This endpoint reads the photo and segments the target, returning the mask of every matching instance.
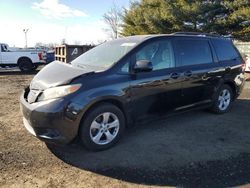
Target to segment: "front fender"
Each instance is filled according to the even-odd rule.
[[[122,91],[116,90],[109,88],[105,89],[88,91],[81,93],[72,100],[71,101],[68,105],[66,109],[66,113],[68,113],[67,117],[73,120],[78,122],[79,126],[80,124],[82,119],[88,110],[95,105],[100,103],[103,102],[109,102],[116,105],[117,104],[118,106],[124,113],[128,122],[131,122],[130,117],[126,109],[128,108],[129,97],[128,93]]]

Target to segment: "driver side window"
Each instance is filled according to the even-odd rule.
[[[1,46],[1,50],[2,52],[6,52],[7,51],[7,47],[3,44]]]
[[[143,60],[147,60],[151,62],[152,62],[153,68],[153,70],[158,70],[175,67],[175,63],[172,45],[170,41],[168,40],[162,40],[160,41],[153,42],[149,44],[148,44],[141,49],[136,53],[136,61]]]

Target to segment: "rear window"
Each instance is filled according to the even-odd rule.
[[[178,66],[182,66],[193,65],[203,64],[212,63],[213,61],[211,51],[209,44],[207,40],[203,40],[185,39],[176,39],[175,42],[176,54],[178,58]]]
[[[225,61],[234,59],[238,57],[238,54],[231,41],[229,40],[213,39],[212,42],[217,54],[219,61]]]

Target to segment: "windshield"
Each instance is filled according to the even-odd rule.
[[[84,68],[84,65],[96,67],[98,67],[102,69],[106,69],[108,68],[115,63],[125,55],[129,51],[136,46],[137,42],[121,39],[119,40],[115,40],[107,42],[104,43],[88,51],[77,58],[71,62],[72,65],[77,67]]]

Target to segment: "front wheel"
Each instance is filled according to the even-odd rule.
[[[117,107],[111,104],[105,103],[102,104],[95,107],[86,114],[81,124],[79,135],[80,135],[80,139],[83,144],[87,149],[97,151],[104,150],[109,148],[119,141],[125,128],[125,118],[123,112]]]
[[[218,92],[215,97],[212,108],[212,111],[218,114],[222,114],[228,112],[230,110],[233,97],[233,93],[231,87],[227,85],[223,85],[218,91]]]

